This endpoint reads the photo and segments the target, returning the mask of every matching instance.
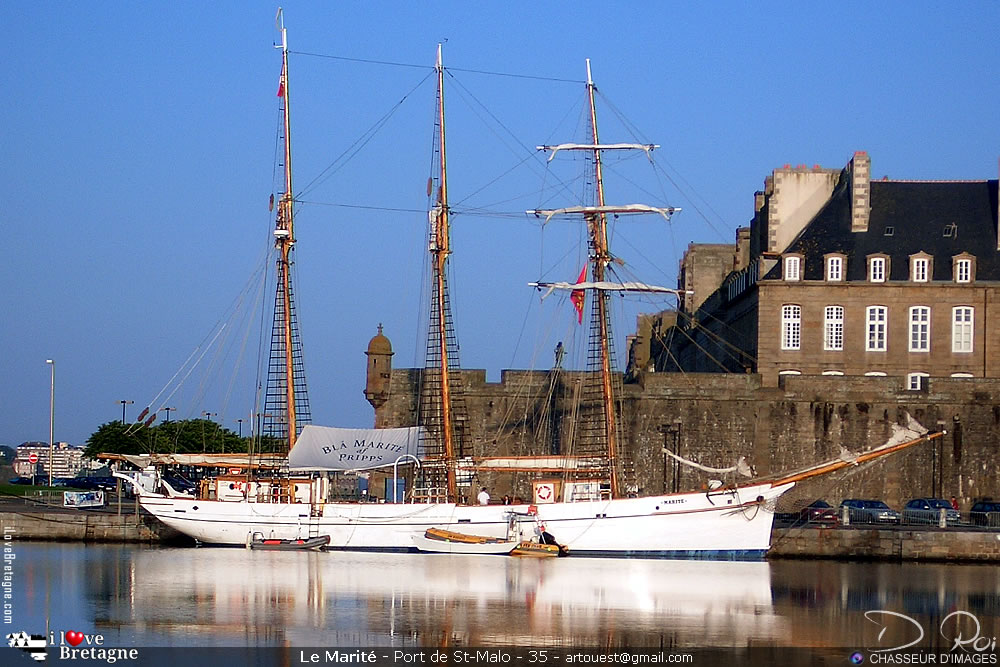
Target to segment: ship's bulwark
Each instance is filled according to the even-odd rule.
[[[710,475],[675,463],[663,453],[663,448],[710,467],[731,467],[742,455],[759,475],[776,474],[838,456],[842,447],[854,453],[877,447],[889,438],[892,423],[905,424],[907,413],[929,430],[946,429],[946,435],[932,444],[922,444],[844,476],[804,483],[781,499],[779,511],[822,497],[835,505],[845,497],[877,497],[896,507],[919,496],[957,497],[964,508],[980,496],[996,496],[1000,489],[1000,472],[993,466],[981,467],[992,455],[1000,436],[1000,379],[930,378],[928,391],[906,391],[903,377],[783,376],[778,387],[762,387],[760,375],[645,373],[639,382],[625,385],[623,426],[626,446],[635,461],[640,492],[645,495],[702,488]],[[564,439],[569,431],[574,372],[503,371],[500,383],[487,383],[484,370],[464,370],[463,377],[469,413],[469,427],[477,456],[544,454],[545,443],[535,444],[538,432],[553,432]],[[388,400],[376,411],[376,423],[385,427],[411,425],[420,370],[394,368]],[[506,494],[530,497],[529,479],[511,487],[510,477],[479,472],[480,481],[496,496]],[[554,379],[555,392],[548,393]]]

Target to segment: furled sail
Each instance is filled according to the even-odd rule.
[[[659,145],[653,144],[621,143],[605,144],[562,143],[557,145],[548,145],[536,146],[537,150],[544,151],[552,151],[547,161],[551,161],[560,150],[587,150],[591,151],[600,150],[643,150],[649,156],[652,150],[659,148]]]
[[[529,286],[547,290],[542,298],[547,297],[553,290],[560,289],[575,291],[591,289],[600,291],[619,292],[665,293],[679,295],[688,293],[688,291],[636,282],[586,281],[576,283],[562,282],[530,282]]]
[[[623,214],[654,213],[659,214],[668,220],[673,213],[683,210],[677,207],[655,207],[643,204],[627,204],[623,205],[577,206],[555,209],[537,209],[525,211],[526,213],[545,218],[545,223],[549,222],[551,218],[558,215],[581,214],[585,215],[592,214]]]
[[[420,441],[421,427],[382,429],[351,429],[308,425],[303,428],[288,458],[290,470],[363,470],[389,466],[405,457],[419,457],[418,445]]]

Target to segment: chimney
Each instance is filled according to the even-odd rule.
[[[733,270],[737,272],[741,271],[749,265],[750,257],[750,228],[746,227],[739,227],[736,232],[736,251],[734,255],[734,261]]]
[[[866,232],[868,228],[871,208],[870,193],[870,158],[866,151],[856,151],[849,165],[851,182],[851,232]]]

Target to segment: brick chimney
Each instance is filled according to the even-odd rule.
[[[869,223],[871,206],[870,195],[870,158],[866,151],[856,151],[850,163],[851,193],[851,232],[867,232]]]
[[[734,258],[733,271],[741,271],[749,265],[750,257],[750,235],[751,231],[749,227],[741,227],[736,230],[736,250],[734,254]]]

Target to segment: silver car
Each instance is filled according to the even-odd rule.
[[[928,498],[917,498],[908,502],[903,509],[903,523],[937,525],[940,521],[941,510],[945,510],[946,525],[955,525],[961,522],[961,516],[959,511],[953,508],[950,502],[944,499]]]

